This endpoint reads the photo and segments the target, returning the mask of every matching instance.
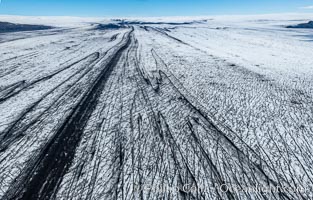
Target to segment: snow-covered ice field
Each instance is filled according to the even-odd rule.
[[[0,199],[184,199],[313,199],[313,189],[313,29],[285,28],[289,25],[295,25],[313,20],[313,14],[277,14],[277,15],[142,18],[130,18],[122,20],[114,20],[95,18],[0,16],[0,21],[5,22],[53,26],[53,29],[0,33]]]

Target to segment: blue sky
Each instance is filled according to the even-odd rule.
[[[0,7],[0,14],[25,15],[74,16],[183,16],[206,15],[229,14],[253,14],[272,13],[295,12],[313,12],[313,0],[88,0],[90,1],[84,0],[2,0]]]

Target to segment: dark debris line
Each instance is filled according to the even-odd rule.
[[[108,77],[118,62],[122,54],[129,46],[131,42],[130,38],[133,30],[127,35],[125,44],[123,44],[100,74],[94,84],[86,95],[74,109],[71,115],[67,119],[55,135],[45,147],[34,164],[30,169],[27,174],[20,178],[17,184],[13,184],[12,188],[8,192],[3,199],[52,199],[64,175],[69,168],[74,157],[76,148],[80,141],[83,132],[88,120],[95,108],[99,97]]]

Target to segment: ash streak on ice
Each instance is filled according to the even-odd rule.
[[[276,16],[220,17],[185,19],[150,19],[111,21],[106,24],[80,22],[80,26],[5,33],[0,36],[0,198],[5,199],[230,199],[309,199],[310,190],[292,190],[292,188],[306,188],[313,183],[312,157],[313,109],[313,75],[311,53],[313,49],[310,31],[302,29],[285,29],[288,24],[303,23],[306,16]],[[290,188],[266,192],[253,192],[242,188]],[[178,190],[152,191],[151,188],[164,185]],[[183,189],[186,185],[206,189],[200,191]],[[224,186],[235,186],[238,190],[217,190]],[[11,22],[21,23],[17,17]]]

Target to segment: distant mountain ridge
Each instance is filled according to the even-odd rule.
[[[313,21],[309,21],[308,23],[304,23],[296,25],[292,25],[286,27],[288,28],[313,28]]]
[[[0,33],[9,32],[27,31],[38,30],[44,30],[54,28],[50,26],[41,25],[37,25],[23,24],[17,24],[6,22],[0,22]]]

